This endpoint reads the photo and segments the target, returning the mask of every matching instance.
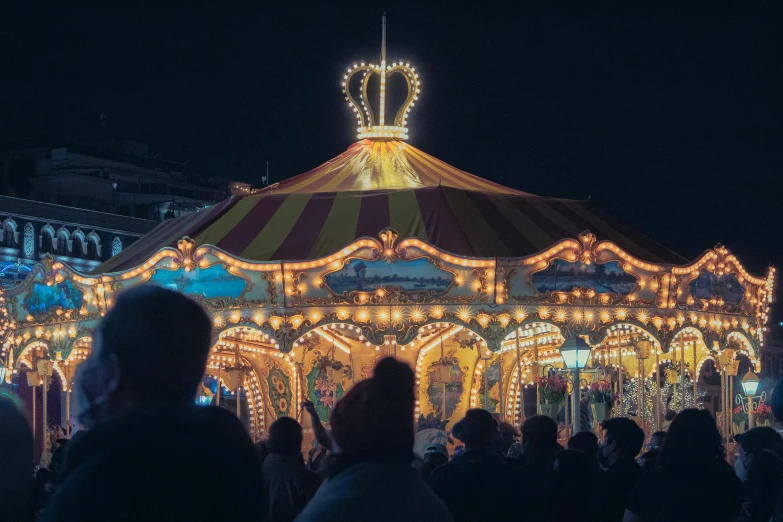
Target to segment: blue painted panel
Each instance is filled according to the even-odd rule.
[[[619,262],[613,261],[601,264],[595,263],[587,264],[580,262],[570,262],[560,259],[556,259],[545,269],[534,274],[531,279],[534,286],[538,292],[570,292],[577,288],[591,288],[597,293],[611,293],[623,295],[629,295],[637,285],[636,278],[623,270]]]
[[[408,292],[426,291],[444,292],[453,281],[453,274],[436,267],[425,258],[421,258],[410,261],[388,262],[383,260],[371,261],[352,259],[341,269],[325,277],[325,282],[334,292],[339,294],[352,291],[362,291],[371,292],[379,288],[385,288],[396,287]]]
[[[222,265],[215,265],[205,269],[186,271],[182,269],[175,271],[159,270],[151,277],[150,281],[166,288],[180,291],[184,293],[198,295],[205,298],[223,297],[236,298],[240,297],[245,289],[246,283],[244,279],[228,272]]]

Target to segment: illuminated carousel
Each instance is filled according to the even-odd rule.
[[[567,377],[585,387],[574,413],[591,423],[609,414],[637,416],[650,431],[661,428],[669,412],[696,404],[719,414],[722,428],[730,431],[728,411],[735,375],[759,370],[759,354],[772,291],[774,268],[762,277],[749,274],[731,252],[719,245],[692,262],[623,225],[585,201],[541,197],[493,183],[442,162],[407,143],[406,118],[422,88],[417,72],[407,63],[385,60],[385,32],[380,63],[356,63],[344,72],[343,92],[358,121],[358,141],[337,157],[308,172],[242,197],[233,197],[205,211],[167,221],[88,275],[47,257],[22,284],[4,293],[9,329],[2,353],[9,382],[16,381],[21,389],[40,384],[63,390],[65,417],[69,415],[73,371],[90,352],[92,330],[120,291],[139,284],[157,284],[193,295],[213,317],[216,335],[200,400],[236,409],[255,439],[279,416],[298,416],[303,399],[311,399],[326,420],[338,399],[387,355],[405,360],[416,370],[416,416],[421,430],[449,427],[471,407],[482,407],[515,424],[538,409],[569,425]],[[387,112],[387,80],[396,76],[407,84],[407,96],[394,114]],[[575,372],[563,374],[564,345],[583,349]]]

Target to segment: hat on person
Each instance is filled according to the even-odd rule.
[[[342,453],[358,460],[393,459],[410,459],[413,453],[414,435],[414,375],[412,369],[406,364],[388,356],[377,364],[372,377],[354,385],[336,405],[330,419],[333,438]]]
[[[441,443],[432,443],[427,447],[425,451],[425,455],[429,454],[438,453],[442,454],[443,456],[448,457],[448,451],[445,445]]]
[[[746,454],[752,454],[771,447],[781,442],[782,438],[773,428],[764,426],[765,427],[755,427],[743,433],[734,436],[734,440],[741,445]]]

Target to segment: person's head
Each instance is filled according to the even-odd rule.
[[[209,317],[197,303],[183,294],[152,285],[144,285],[119,294],[115,304],[97,326],[93,339],[92,353],[78,369],[76,379],[80,410],[80,422],[88,426],[113,414],[149,405],[192,402],[204,372],[210,346],[212,329]]]
[[[279,454],[287,456],[295,456],[300,454],[303,440],[303,434],[301,425],[294,419],[290,417],[280,417],[270,425],[266,443],[269,454]]]
[[[583,453],[593,462],[597,459],[598,451],[598,440],[596,435],[589,431],[583,431],[577,433],[568,439],[567,444],[568,450],[577,450]]]
[[[0,396],[0,454],[0,506],[2,506],[4,516],[11,520],[15,517],[22,518],[26,503],[30,495],[32,484],[34,455],[33,442],[33,436],[29,423],[13,402]]]
[[[666,435],[666,431],[655,431],[651,436],[647,446],[647,451],[658,451],[663,443],[665,439]]]
[[[715,465],[724,459],[725,455],[722,437],[712,416],[707,410],[685,409],[676,416],[668,430],[667,434],[660,449],[659,458],[659,464],[664,471],[671,476],[679,476],[691,473],[695,470],[700,471],[713,469]]]
[[[505,421],[499,422],[499,431],[502,438],[507,440],[514,439],[520,437],[520,433],[518,429],[510,423]]]
[[[769,404],[772,410],[774,416],[777,421],[783,422],[783,379],[781,379],[775,386],[772,391],[770,399]]]
[[[445,445],[438,443],[434,443],[426,448],[424,455],[423,461],[429,465],[432,470],[447,463],[449,458],[447,449]]]
[[[621,417],[617,417],[603,421],[600,426],[605,430],[603,443],[600,446],[599,458],[605,466],[611,466],[620,459],[625,458],[633,459],[638,455],[642,448],[644,441],[644,432],[633,420]]]
[[[735,470],[738,477],[742,480],[747,480],[747,476],[754,459],[759,453],[780,443],[782,439],[779,433],[772,428],[767,426],[753,428],[744,433],[735,436],[734,438],[737,443],[737,457],[735,460]]]
[[[373,377],[360,382],[353,386],[337,404],[330,419],[333,441],[336,445],[335,452],[355,461],[372,460],[411,460],[413,455],[414,429],[414,373],[408,365],[388,356],[378,363],[373,373]]]
[[[466,413],[464,418],[457,423],[459,427],[455,426],[456,432],[452,430],[452,434],[465,444],[466,449],[476,449],[489,447],[492,442],[493,435],[495,435],[498,429],[496,421],[488,411],[481,409],[469,409]]]
[[[525,458],[529,458],[537,455],[546,456],[550,456],[555,453],[557,445],[557,424],[550,417],[541,415],[533,415],[525,420],[521,427],[522,441]]]

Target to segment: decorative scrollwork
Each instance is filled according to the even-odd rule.
[[[291,306],[300,306],[302,303],[302,295],[303,287],[302,282],[307,276],[307,272],[303,271],[297,272],[291,272],[291,281],[292,287],[290,292],[291,298],[292,296]]]
[[[277,282],[278,272],[274,271],[261,273],[260,278],[267,282],[267,293],[269,296],[269,304],[274,307],[278,306],[278,299],[279,293],[277,287]]]
[[[471,272],[477,279],[479,285],[477,289],[477,301],[482,304],[488,303],[489,299],[489,293],[488,274],[489,270],[486,268],[474,268]]]

